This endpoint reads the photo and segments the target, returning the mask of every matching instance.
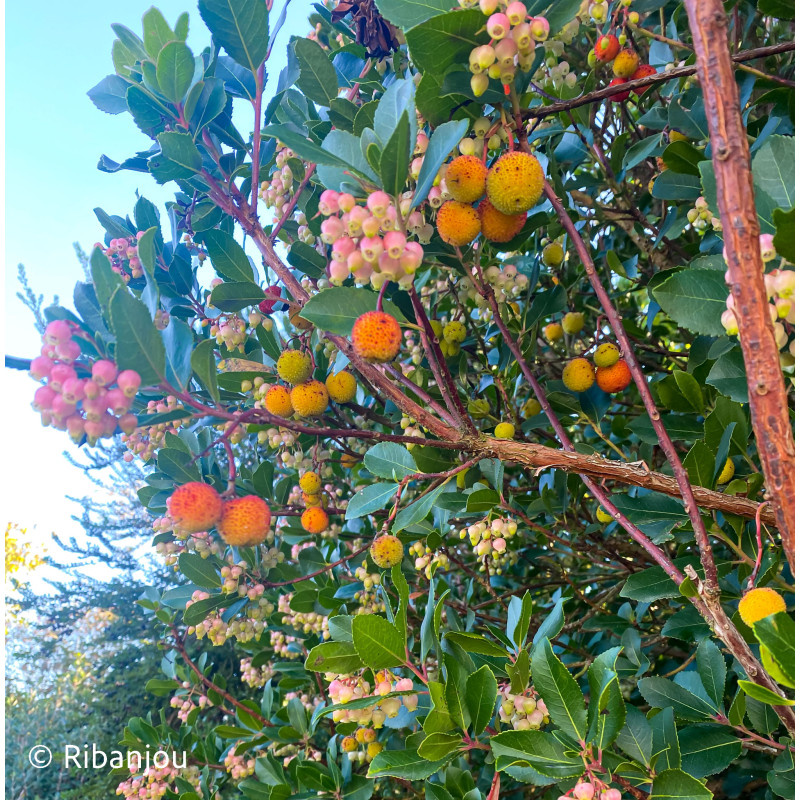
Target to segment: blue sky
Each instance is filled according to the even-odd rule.
[[[132,212],[136,189],[162,208],[173,192],[140,173],[120,172],[110,176],[95,169],[101,152],[118,161],[151,144],[127,115],[110,116],[97,110],[85,93],[112,70],[110,53],[114,35],[109,25],[120,22],[141,35],[141,16],[151,5],[144,0],[82,0],[77,4],[45,0],[41,2],[11,2],[5,9],[6,82],[5,87],[5,352],[27,358],[38,353],[40,342],[27,309],[17,300],[17,263],[25,264],[32,287],[49,301],[54,294],[69,308],[74,284],[83,277],[71,243],[78,241],[87,252],[104,234],[92,211],[95,206],[122,215]],[[63,450],[78,451],[63,432],[42,428],[30,404],[36,384],[27,374],[5,370],[3,398],[5,448],[1,523],[12,521],[28,528],[33,542],[48,543],[53,530],[63,536],[81,536],[81,528],[69,518],[76,508],[66,497],[86,494],[92,487],[63,457]],[[267,95],[285,61],[285,49],[290,35],[306,35],[311,0],[292,0],[287,21],[275,45]],[[211,39],[192,1],[167,0],[156,4],[171,25],[184,10],[190,12],[189,46],[198,53]],[[283,0],[276,0],[271,19],[277,20]]]

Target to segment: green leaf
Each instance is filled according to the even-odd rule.
[[[485,664],[467,678],[466,685],[466,699],[472,726],[473,736],[478,736],[483,732],[493,717],[498,694],[498,685],[490,667]]]
[[[110,300],[110,312],[111,326],[117,340],[116,351],[116,363],[121,370],[130,369],[137,371],[141,377],[143,387],[157,384],[165,377],[166,357],[164,345],[159,332],[155,327],[148,311],[142,302],[131,295],[126,289],[118,288]]]
[[[481,634],[455,631],[451,631],[445,634],[445,639],[453,642],[469,653],[475,653],[492,657],[508,658],[508,653],[503,646]]]
[[[201,475],[198,467],[192,460],[192,456],[182,450],[166,446],[158,451],[157,461],[159,470],[179,483],[201,481]]]
[[[192,330],[187,323],[171,316],[168,326],[160,332],[164,344],[166,357],[166,378],[171,385],[182,390],[186,389],[191,376],[192,368],[190,362],[194,337]]]
[[[795,206],[795,137],[779,135],[770,135],[755,154],[752,165],[753,181],[756,187],[764,192],[778,208],[789,209]]]
[[[196,625],[203,621],[213,611],[230,606],[239,601],[240,599],[237,594],[219,594],[206,599],[195,602],[183,611],[183,619],[185,624],[189,626]]]
[[[371,778],[386,777],[397,777],[406,780],[421,780],[429,777],[446,765],[452,758],[445,758],[438,761],[429,761],[413,750],[384,750],[370,762],[367,777]]]
[[[470,9],[450,12],[433,17],[415,26],[406,32],[406,39],[411,59],[421,73],[442,76],[453,64],[466,63],[472,50],[476,47],[489,41],[485,27],[486,19],[479,9]],[[445,52],[448,58],[442,57]]]
[[[417,182],[417,186],[412,201],[412,209],[426,198],[442,165],[467,132],[469,125],[468,120],[459,120],[444,123],[436,127],[430,138]]]
[[[668,170],[659,174],[654,181],[652,192],[653,198],[671,201],[683,201],[687,200],[694,201],[700,196],[702,191],[700,178],[692,175],[683,174]]]
[[[203,0],[199,0],[199,9],[202,19],[213,35],[216,42],[221,45],[234,60],[255,74],[266,56],[269,40],[268,14],[266,4],[258,0]]]
[[[583,774],[585,768],[582,760],[577,753],[567,753],[564,745],[552,734],[541,731],[525,730],[521,731],[506,731],[490,738],[489,742],[496,759],[505,766],[526,764],[542,774],[557,779],[573,777]]]
[[[637,142],[628,148],[623,159],[622,166],[623,170],[627,171],[633,168],[656,152],[660,146],[663,139],[662,133],[658,133],[647,137]]]
[[[208,78],[194,84],[189,91],[184,106],[184,114],[196,136],[224,111],[227,98],[223,81],[217,78]],[[201,228],[197,213],[193,218],[193,229],[197,232],[211,226]],[[219,214],[219,209],[215,206],[211,206],[214,212]]]
[[[397,493],[398,485],[393,483],[380,482],[361,487],[348,502],[345,520],[356,519],[384,508]]]
[[[127,92],[130,82],[117,75],[108,75],[86,93],[97,108],[106,113],[117,114],[128,111]]]
[[[223,278],[228,281],[254,283],[253,268],[243,248],[234,239],[230,234],[218,229],[204,231],[200,240],[207,250],[215,271]],[[263,290],[261,290],[261,300],[263,300]]]
[[[403,192],[408,176],[408,170],[409,160],[408,156],[410,139],[407,113],[404,111],[393,133],[386,144],[381,154],[380,163],[380,172],[384,191],[393,196],[398,195]]]
[[[429,761],[437,761],[445,758],[456,751],[463,743],[463,737],[459,734],[452,734],[440,732],[428,734],[418,747],[418,754]]]
[[[405,637],[384,617],[373,615],[358,615],[353,619],[352,628],[353,642],[356,650],[364,664],[373,669],[382,669],[398,666],[406,661],[406,646]]]
[[[431,709],[425,719],[423,725],[423,729],[426,733],[443,732],[451,731],[455,727],[455,723],[449,713],[445,698],[445,685],[437,681],[429,681],[428,685],[431,701]]]
[[[712,800],[713,795],[711,791],[707,789],[703,783],[685,772],[677,769],[670,769],[659,773],[654,779],[650,795],[650,800]]]
[[[738,403],[748,403],[748,397],[747,380],[742,351],[739,346],[725,353],[715,362],[707,376],[706,382],[714,387],[722,394]]]
[[[466,508],[467,513],[476,513],[488,511],[498,505],[501,499],[497,491],[488,488],[484,489],[479,489],[467,495]]]
[[[466,732],[471,722],[470,712],[466,696],[466,675],[462,667],[445,655],[445,661],[448,671],[445,689],[445,698],[448,711],[454,724]]]
[[[665,678],[657,677],[642,678],[638,683],[639,690],[646,702],[653,708],[672,708],[678,718],[689,720],[706,720],[717,715],[717,709],[707,701],[685,688]]]
[[[215,354],[216,344],[214,340],[209,339],[201,342],[194,348],[191,357],[191,366],[201,383],[209,393],[214,402],[219,402],[220,396],[217,380],[217,371]]]
[[[234,312],[250,306],[257,306],[264,298],[264,291],[256,284],[252,282],[226,282],[217,285],[212,291],[210,297],[211,304],[222,312]]]
[[[616,647],[606,651],[593,660],[588,672],[588,677],[590,692],[590,699],[588,711],[588,729],[587,738],[603,750],[613,743],[625,723],[626,716],[625,707],[615,667],[621,648]]]
[[[703,686],[711,699],[721,708],[723,702],[727,670],[724,657],[717,646],[710,638],[706,638],[698,646],[696,654],[697,667]]]
[[[156,59],[162,49],[166,44],[179,38],[172,30],[162,14],[157,8],[151,7],[142,17],[144,47],[148,54],[152,59]]]
[[[172,41],[165,45],[158,55],[157,64],[157,78],[160,90],[175,106],[181,102],[192,84],[195,66],[193,54],[184,42]]]
[[[208,559],[203,559],[198,553],[182,552],[178,559],[178,567],[181,573],[197,586],[206,589],[218,589],[221,585],[221,580],[217,571],[212,562]],[[159,455],[166,452],[162,450]]]
[[[317,645],[310,650],[304,665],[306,670],[314,672],[333,672],[339,674],[349,674],[363,667],[363,663],[353,645],[345,642],[335,641],[328,641]]]
[[[708,488],[715,488],[715,455],[703,441],[697,440],[684,458],[683,465],[687,472],[690,483]]]
[[[667,708],[649,717],[650,725],[653,731],[653,746],[654,756],[652,766],[657,771],[668,769],[679,769],[681,765],[681,755],[673,708]]]
[[[126,95],[127,106],[138,128],[153,139],[158,131],[163,131],[165,122],[171,118],[165,107],[155,100],[139,85],[133,85],[128,88]],[[148,160],[148,169],[151,164]]]
[[[450,0],[376,0],[376,5],[381,15],[390,22],[404,31],[427,20],[436,15],[450,10],[454,6]]]
[[[450,478],[443,483],[419,498],[399,512],[392,527],[393,533],[399,533],[407,528],[420,522],[429,514],[439,497],[450,484]]]
[[[658,544],[671,538],[670,531],[677,525],[686,521],[686,514],[681,503],[669,497],[653,493],[640,495],[635,497],[617,493],[611,496],[616,507]]]
[[[119,274],[112,270],[110,260],[98,246],[92,252],[90,259],[90,264],[92,279],[97,299],[102,309],[107,312],[112,295],[119,289],[125,286]]]
[[[401,445],[390,442],[383,442],[371,447],[364,456],[364,465],[372,474],[382,478],[390,478],[396,481],[408,476],[418,473],[414,460],[408,450]]]
[[[157,134],[157,139],[161,147],[161,154],[154,155],[148,161],[148,168],[159,183],[166,183],[170,181],[190,178],[202,168],[202,157],[191,135],[187,133],[169,132],[165,132]]]
[[[794,706],[794,701],[784,697],[760,685],[753,682],[739,679],[738,685],[747,696],[762,703],[773,706]]]
[[[678,735],[681,755],[681,768],[690,775],[698,779],[721,772],[734,760],[740,756],[742,751],[741,740],[718,725],[691,725],[681,729]]]
[[[314,248],[304,242],[297,241],[292,244],[288,254],[287,259],[292,266],[312,279],[316,279],[325,274],[327,263],[327,259]]]
[[[349,287],[333,287],[324,290],[311,297],[303,307],[300,316],[309,321],[323,331],[345,336],[350,336],[355,319],[365,313],[376,309],[377,294],[369,289],[361,289]],[[399,308],[391,301],[384,300],[382,309],[402,323],[407,321]]]
[[[717,270],[701,269],[685,269],[676,273],[652,290],[652,294],[663,310],[682,327],[696,333],[718,336],[724,332],[719,318],[727,308],[726,303],[729,292],[724,279],[724,274]]]
[[[757,8],[760,13],[767,17],[774,17],[785,20],[794,20],[795,16],[795,4],[789,0],[758,0]],[[782,796],[787,797],[790,795],[783,795]]]
[[[288,125],[269,125],[262,130],[262,136],[268,138],[275,138],[290,148],[301,158],[307,161],[315,163],[319,166],[330,166],[350,169],[355,166],[344,160],[332,152],[324,149]]]
[[[786,612],[780,612],[756,621],[752,629],[757,639],[770,653],[784,673],[792,678],[795,673],[795,629],[793,621]]]
[[[338,93],[338,82],[335,68],[319,44],[309,39],[299,38],[294,41],[294,50],[300,70],[300,75],[296,82],[297,86],[309,100],[320,105],[328,106],[332,99],[336,98]]]
[[[563,664],[555,655],[549,640],[543,639],[535,648],[531,661],[531,674],[534,686],[546,704],[552,721],[572,738],[578,741],[585,739],[587,728],[587,714],[582,693],[578,684]],[[532,764],[535,769],[539,768]]]
[[[795,757],[788,738],[784,738],[780,741],[785,745],[785,749],[781,751],[773,763],[774,769],[767,774],[768,783],[773,792],[787,800],[792,800],[796,797],[795,790]]]
[[[703,155],[694,147],[689,142],[683,141],[676,141],[667,146],[662,155],[663,160],[668,169],[676,173],[689,175],[693,175],[699,177],[700,173],[697,165],[703,160]]]

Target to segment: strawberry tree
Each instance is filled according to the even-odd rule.
[[[118,795],[145,798],[432,798],[436,800],[732,796],[793,797],[793,639],[794,478],[789,406],[794,384],[793,10],[781,0],[737,3],[727,13],[719,0],[668,1],[346,0],[314,6],[308,34],[274,53],[275,35],[292,9],[259,0],[199,0],[211,43],[197,54],[187,47],[188,15],[171,26],[154,7],[144,14],[142,35],[115,24],[113,71],[88,93],[101,112],[130,115],[147,143],[134,155],[101,155],[101,171],[133,170],[176,191],[163,211],[140,195],[130,215],[96,212],[105,234],[91,254],[91,281],[76,284],[73,309],[51,307],[41,353],[23,365],[40,384],[33,402],[43,421],[85,447],[117,435],[148,469],[138,497],[153,517],[155,551],[182,576],[179,588],[147,588],[140,602],[163,632],[163,671],[145,689],[172,697],[173,716],[132,719],[122,741],[133,751],[156,747],[189,755],[186,764],[122,775]],[[238,653],[237,680],[225,678],[223,646]],[[275,95],[265,95],[266,75],[279,74]]]

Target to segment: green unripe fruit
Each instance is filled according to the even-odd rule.
[[[560,266],[562,264],[564,257],[564,251],[562,246],[556,242],[552,242],[545,247],[542,252],[542,260],[545,265],[552,268]]]
[[[443,331],[444,340],[452,344],[460,344],[466,339],[467,331],[466,327],[462,322],[456,321],[451,321],[444,326]]]
[[[468,401],[468,412],[476,419],[481,419],[486,417],[489,413],[490,409],[490,405],[488,401],[479,397],[478,399]]]
[[[513,424],[506,422],[500,422],[495,428],[495,437],[499,439],[512,439],[515,434],[515,428]]]
[[[735,468],[734,462],[729,456],[726,460],[722,470],[717,480],[717,484],[719,485],[728,483],[734,476]]]
[[[498,134],[493,134],[488,141],[488,149],[495,150],[501,147],[502,143],[502,137]]]
[[[562,326],[565,332],[570,335],[576,335],[582,330],[585,322],[584,314],[580,312],[570,312],[565,314],[562,320]]]
[[[612,366],[618,362],[620,358],[620,352],[618,347],[612,343],[607,342],[599,346],[593,356],[596,367],[608,367]]]
[[[542,407],[536,398],[529,398],[525,403],[523,407],[523,414],[527,420],[528,419],[537,415],[542,411]]]

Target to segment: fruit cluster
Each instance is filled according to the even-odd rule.
[[[383,750],[383,745],[376,741],[376,732],[373,728],[360,727],[351,735],[345,736],[341,739],[340,746],[342,751],[351,762],[362,763],[370,761]]]
[[[632,377],[630,370],[625,361],[621,359],[619,348],[612,343],[608,342],[600,345],[594,353],[594,364],[584,357],[574,358],[567,363],[562,372],[562,381],[568,390],[579,393],[589,390],[596,383],[601,390],[607,393],[615,393],[623,390],[631,383]]]
[[[143,276],[143,268],[138,253],[138,240],[144,235],[145,231],[139,231],[135,236],[112,238],[107,248],[101,243],[95,243],[95,248],[99,248],[110,261],[112,270],[119,275],[125,283]]]
[[[420,540],[410,546],[409,551],[411,555],[416,556],[414,564],[417,570],[423,572],[428,580],[431,580],[434,574],[437,569],[448,570],[450,566],[450,561],[445,551],[439,550],[434,551]]]
[[[80,330],[74,324],[62,319],[49,322],[42,337],[41,354],[31,361],[30,374],[34,379],[46,382],[35,391],[32,407],[41,414],[42,425],[67,431],[75,443],[84,440],[92,447],[100,438],[110,438],[120,429],[126,434],[133,434],[138,424],[136,415],[129,412],[141,383],[141,376],[134,370],[119,371],[115,363],[107,359],[81,360]]]
[[[319,209],[325,218],[321,227],[321,240],[331,247],[328,275],[332,285],[340,285],[352,275],[357,284],[381,288],[386,281],[395,281],[404,288],[410,287],[416,272],[422,263],[424,254],[419,242],[409,241],[407,234],[403,232],[401,215],[408,218],[408,230],[414,232],[423,228],[425,224],[420,211],[410,211],[411,195],[404,196],[397,209],[389,195],[382,191],[374,191],[367,197],[365,205],[359,205],[353,195],[328,189],[320,196]]]
[[[689,222],[695,230],[702,234],[711,227],[715,231],[721,231],[721,221],[712,215],[707,202],[703,196],[699,196],[695,202],[695,207],[690,209],[687,213],[687,218]]]

